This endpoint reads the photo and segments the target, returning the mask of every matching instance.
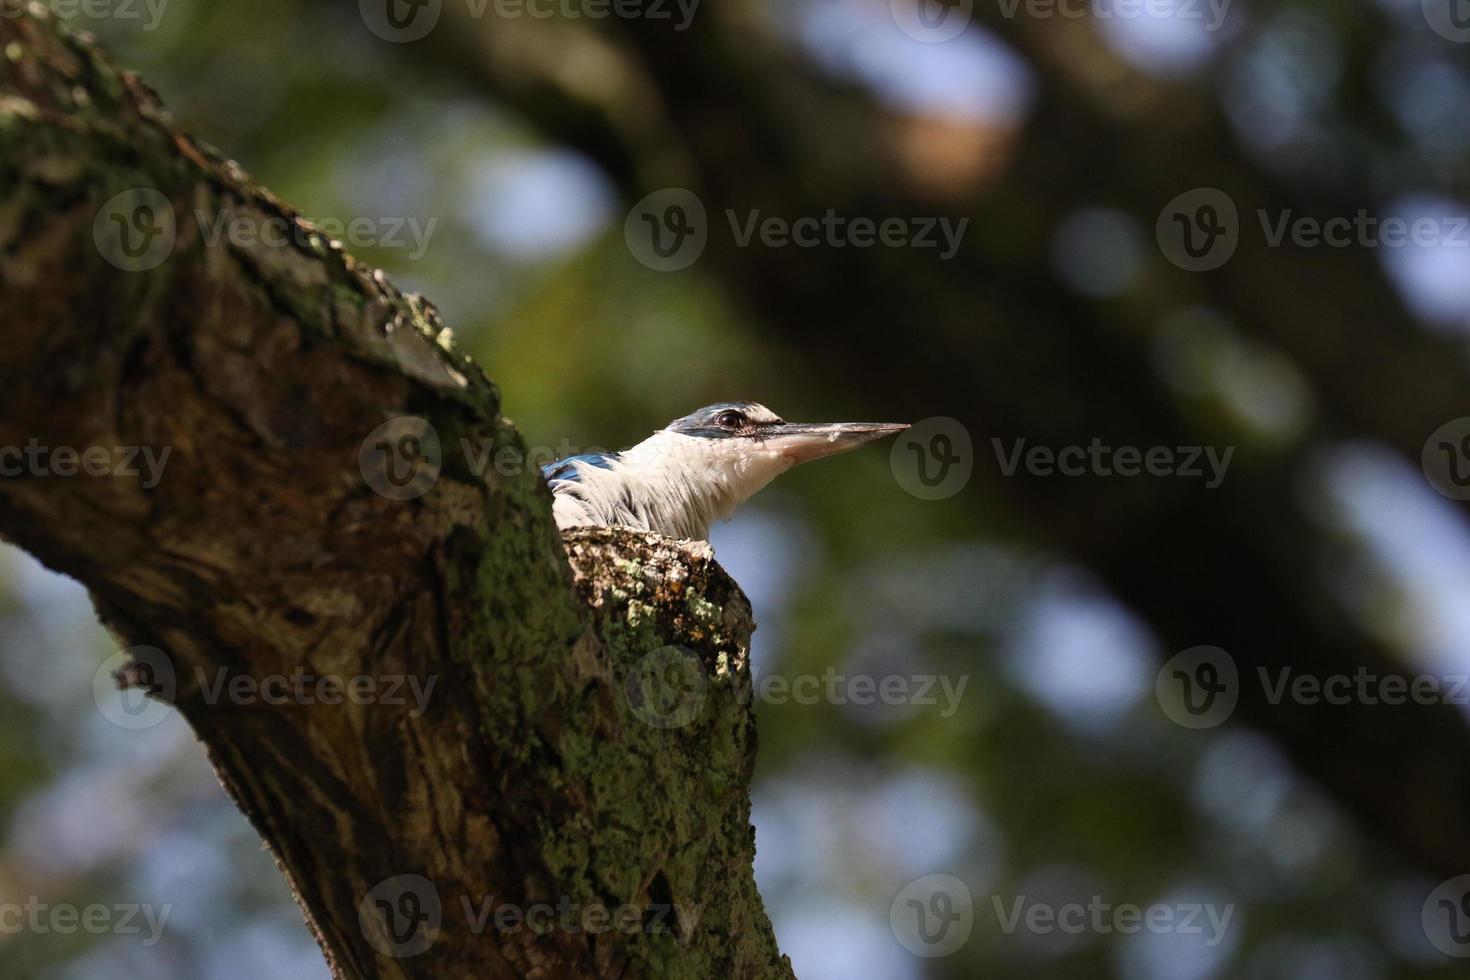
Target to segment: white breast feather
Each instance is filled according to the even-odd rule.
[[[555,483],[554,517],[559,527],[594,525],[634,527],[680,538],[704,539],[711,524],[727,518],[742,503],[790,466],[790,461],[745,440],[700,438],[663,430],[625,452],[606,469],[580,461],[574,463],[579,479]]]

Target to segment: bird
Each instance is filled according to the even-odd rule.
[[[710,405],[675,420],[637,444],[621,452],[596,452],[569,456],[542,467],[542,475],[553,493],[553,516],[559,529],[586,526],[619,526],[658,533],[671,538],[707,540],[711,524],[729,518],[740,505],[780,475],[797,464],[841,453],[910,428],[905,423],[797,423],[785,421],[765,406],[752,401],[730,401]]]

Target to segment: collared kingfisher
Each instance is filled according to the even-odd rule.
[[[763,405],[747,401],[717,403],[678,419],[626,451],[573,455],[541,468],[554,496],[554,518],[559,528],[591,525],[632,527],[684,539],[706,539],[711,523],[728,518],[740,505],[782,473],[800,463],[840,453],[909,428],[907,424],[869,423],[787,423]]]

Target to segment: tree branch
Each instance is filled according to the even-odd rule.
[[[172,128],[154,96],[86,40],[5,0],[0,35],[0,267],[9,336],[0,351],[0,442],[19,469],[0,482],[0,532],[90,588],[101,616],[137,653],[122,678],[176,704],[205,743],[222,780],[279,860],[338,978],[693,976],[789,977],[753,882],[748,788],[755,743],[746,658],[752,622],[748,602],[702,545],[603,529],[558,537],[536,468],[485,463],[526,457],[493,386],[459,349],[431,306],[360,265],[219,155]],[[254,233],[211,236],[222,218]]]

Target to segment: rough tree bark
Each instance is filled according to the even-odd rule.
[[[0,276],[7,342],[0,347],[0,447],[36,447],[22,474],[0,480],[0,533],[89,586],[102,619],[127,643],[150,649],[123,677],[175,703],[207,747],[222,780],[276,856],[338,978],[790,977],[754,885],[748,787],[755,743],[746,658],[752,619],[748,602],[703,546],[629,532],[585,531],[558,539],[535,467],[503,465],[524,456],[492,383],[461,353],[431,307],[355,262],[226,160],[173,128],[148,89],[39,9],[0,3]],[[144,447],[171,453],[155,487],[141,475],[65,475],[69,449]],[[274,705],[229,692],[301,672],[317,678],[373,678],[383,696],[366,705],[321,686]],[[386,691],[406,678],[430,692],[425,712]],[[207,231],[221,215],[254,232],[211,241]],[[384,468],[412,466],[418,482],[399,489]]]

